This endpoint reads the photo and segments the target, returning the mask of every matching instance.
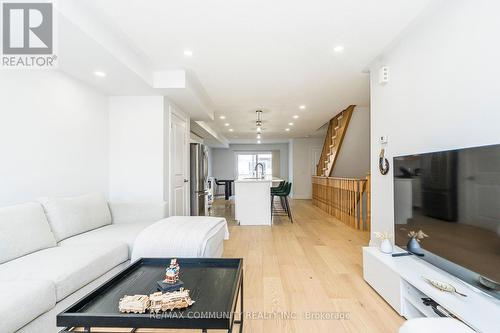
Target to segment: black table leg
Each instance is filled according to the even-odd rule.
[[[240,327],[239,332],[241,333],[243,332],[244,314],[243,299],[244,301],[243,294],[243,273],[242,275],[241,281],[240,296]]]
[[[229,190],[230,186],[229,187],[229,182],[226,181],[225,184],[225,200],[229,200],[229,196],[230,196]]]
[[[239,326],[239,333],[243,333],[244,314],[243,297],[244,293],[243,292],[243,274],[242,272],[241,280],[239,288],[240,310],[240,320],[233,320],[233,322],[228,330],[228,333],[231,333],[233,328],[234,324],[238,324]]]

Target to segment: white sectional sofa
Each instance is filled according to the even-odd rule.
[[[0,333],[23,332],[58,332],[56,325],[56,315],[84,295],[115,274],[128,263],[135,238],[144,228],[167,216],[166,203],[138,204],[108,204],[103,196],[97,193],[77,197],[52,199],[48,198],[35,202],[0,208],[0,319]]]

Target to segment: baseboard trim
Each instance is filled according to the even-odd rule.
[[[299,195],[295,194],[291,196],[293,198],[291,199],[305,200],[310,199],[308,200],[312,199],[312,196],[308,195]]]

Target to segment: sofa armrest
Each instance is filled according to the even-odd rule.
[[[136,223],[150,223],[155,222],[168,216],[168,207],[167,202],[109,202],[108,204],[111,212],[113,224]]]

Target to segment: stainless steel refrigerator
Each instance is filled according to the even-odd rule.
[[[190,146],[190,168],[191,186],[190,190],[191,198],[191,216],[203,216],[207,215],[208,205],[208,148],[202,144],[192,143]]]

